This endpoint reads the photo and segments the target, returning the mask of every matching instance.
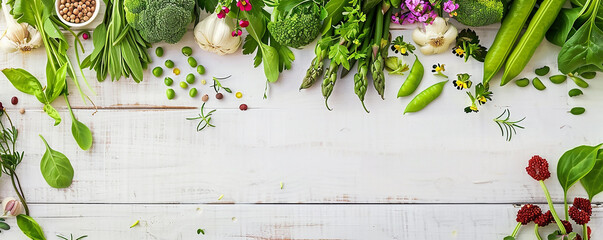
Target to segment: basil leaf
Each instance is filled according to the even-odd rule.
[[[328,14],[326,18],[323,22],[322,31],[321,31],[323,35],[327,33],[328,31],[332,29],[332,25],[335,24],[335,25],[339,23],[343,18],[343,14],[344,8],[345,7],[349,5],[349,1],[347,0],[330,0],[325,6],[325,8]]]
[[[598,156],[595,165],[591,171],[585,176],[580,181],[582,185],[585,189],[591,200],[599,193],[603,192],[603,177],[603,149],[598,150]]]
[[[39,225],[34,219],[29,216],[22,214],[21,214],[16,217],[17,221],[17,223],[22,232],[28,237],[33,240],[46,240],[45,236],[43,232],[43,231]]]
[[[27,94],[36,96],[40,102],[45,103],[47,102],[43,94],[43,89],[38,79],[25,70],[23,69],[8,68],[2,70],[3,73],[15,88],[20,91]]]
[[[70,186],[72,182],[74,174],[74,171],[70,162],[68,158],[63,154],[50,148],[46,140],[45,140],[41,134],[40,136],[46,147],[46,151],[42,158],[40,165],[41,170],[42,174],[46,181],[51,187],[56,188],[65,188]]]
[[[595,146],[579,146],[564,153],[559,160],[557,167],[557,177],[565,193],[577,182],[589,173],[595,165],[598,151],[602,144]]]
[[[581,67],[589,65],[599,66],[600,69],[603,69],[603,43],[603,30],[593,23],[587,22],[581,27],[575,33],[563,46],[558,56],[558,66],[560,71],[565,74],[576,72],[581,73],[587,70]]]
[[[560,12],[555,21],[549,30],[547,31],[546,36],[547,40],[552,43],[559,46],[563,46],[569,36],[575,22],[580,15],[581,8],[573,8],[571,9],[563,8]]]
[[[57,110],[49,104],[48,103],[44,105],[43,109],[47,114],[48,115],[55,120],[54,126],[56,126],[60,124],[61,122],[61,117]]]
[[[71,113],[72,123],[72,134],[77,143],[82,150],[87,150],[91,148],[93,141],[92,134],[89,128],[84,124],[77,120],[73,114],[74,113]]]

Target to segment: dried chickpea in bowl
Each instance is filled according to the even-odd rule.
[[[56,11],[59,18],[62,22],[69,26],[74,27],[84,27],[95,19],[98,14],[100,6],[100,0],[56,0]]]

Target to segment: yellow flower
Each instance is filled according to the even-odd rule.
[[[484,96],[480,96],[476,99],[481,103],[479,104],[484,104],[488,101],[487,100]]]

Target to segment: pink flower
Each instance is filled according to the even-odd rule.
[[[242,35],[242,30],[240,29],[235,29],[237,30],[233,30],[231,34],[233,36],[231,37],[236,37]]]
[[[249,0],[239,0],[236,4],[236,6],[240,8],[241,11],[250,11],[252,8],[252,6]]]
[[[453,0],[450,0],[444,3],[444,5],[443,10],[448,13],[450,17],[458,15],[457,14],[455,11],[459,8],[459,4],[455,4]]]
[[[225,6],[223,6],[219,13],[217,15],[218,18],[221,19],[226,17],[226,14],[230,13],[229,12],[229,8]]]
[[[239,22],[239,26],[240,26],[244,28],[248,26],[249,25],[249,21],[245,20],[240,20]]]
[[[225,6],[222,6],[222,12],[223,10],[226,14],[229,13],[229,8]]]

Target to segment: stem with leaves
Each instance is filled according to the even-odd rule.
[[[0,167],[2,172],[10,176],[13,188],[19,199],[23,205],[26,214],[29,215],[29,210],[16,170],[17,166],[21,163],[24,153],[16,151],[15,147],[18,135],[18,131],[12,122],[7,112],[0,108],[0,116],[6,116],[10,125],[5,127],[0,118],[0,125],[1,129],[0,136]]]

